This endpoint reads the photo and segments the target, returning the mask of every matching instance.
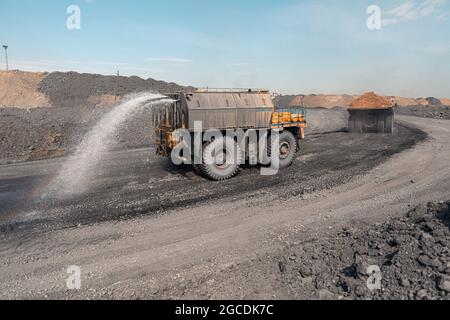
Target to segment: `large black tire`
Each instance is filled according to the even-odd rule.
[[[196,174],[200,176],[204,176],[203,170],[202,169],[202,165],[196,164],[192,164],[193,170]]]
[[[296,154],[299,149],[297,138],[291,132],[287,131],[280,132],[279,145],[279,169],[283,169],[291,166],[295,158]],[[268,151],[268,156],[271,157],[272,153],[272,145],[275,139],[267,139],[272,141],[267,145]]]
[[[240,146],[232,138],[226,137],[222,137],[210,142],[205,143],[203,150],[203,163],[196,166],[196,170],[200,172],[204,176],[215,181],[221,181],[233,178],[240,172],[240,166],[242,162],[243,155]],[[216,154],[215,150],[223,150],[221,154]]]

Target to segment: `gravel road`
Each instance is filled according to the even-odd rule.
[[[400,116],[395,136],[377,135],[356,135],[340,132],[310,135],[304,144],[302,152],[292,167],[273,177],[261,177],[257,168],[245,170],[238,178],[220,184],[199,179],[187,168],[172,168],[162,161],[152,158],[148,149],[114,153],[106,160],[103,168],[92,177],[93,185],[89,194],[65,201],[41,199],[42,192],[64,159],[0,166],[0,200],[3,204],[0,210],[1,239],[0,256],[0,298],[170,298],[290,298],[293,294],[280,279],[278,267],[274,259],[290,242],[328,235],[341,226],[375,223],[408,212],[414,205],[434,200],[450,200],[449,121]],[[79,265],[82,271],[82,290],[69,292],[66,287],[66,268],[71,265]]]

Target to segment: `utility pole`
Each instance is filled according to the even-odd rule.
[[[6,68],[6,71],[9,71],[8,54],[7,51],[8,47],[7,45],[3,45],[3,47],[5,51]]]

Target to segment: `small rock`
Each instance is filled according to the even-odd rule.
[[[364,287],[360,286],[357,286],[354,291],[356,295],[356,296],[361,297],[363,297],[366,293],[366,289],[365,291]]]
[[[437,238],[444,237],[445,237],[445,233],[444,230],[440,229],[436,230],[435,229],[432,233],[433,236]]]
[[[355,269],[359,276],[364,277],[367,275],[367,270],[369,266],[369,265],[365,260],[363,257],[358,254],[355,254],[354,259],[354,263],[353,265]]]
[[[428,294],[426,290],[423,289],[419,291],[416,294],[416,298],[420,300],[425,300],[428,296]]]
[[[446,265],[446,269],[445,272],[446,274],[450,274],[450,262],[449,261]]]
[[[278,268],[281,273],[285,272],[286,270],[286,266],[284,262],[283,261],[279,261],[278,264]]]
[[[450,277],[448,276],[440,276],[437,281],[437,285],[439,289],[448,293],[449,291],[450,293]]]
[[[299,268],[299,272],[304,278],[309,277],[313,275],[313,273],[312,269],[306,266],[302,265]]]
[[[397,247],[399,245],[399,241],[397,239],[393,238],[394,239],[389,240],[388,244],[392,247]]]
[[[445,273],[446,268],[445,265],[441,264],[438,268],[437,266],[437,271],[442,274]]]
[[[422,266],[438,268],[441,267],[441,263],[439,261],[430,259],[428,256],[422,255],[417,260]]]
[[[301,279],[300,277],[300,282],[302,286],[305,286],[312,285],[314,281],[314,278],[312,277],[302,277]]]
[[[425,231],[430,233],[435,230],[435,226],[432,223],[428,222],[424,224],[423,228]]]
[[[323,290],[319,290],[318,295],[319,300],[336,300],[336,298],[334,294],[330,291],[326,289],[321,289]]]
[[[416,207],[413,211],[415,214],[415,215],[420,216],[427,214],[428,210],[424,205],[420,205]]]
[[[403,287],[408,287],[410,286],[410,282],[409,280],[405,278],[401,278],[400,281],[400,285]]]
[[[367,246],[366,245],[356,244],[353,247],[354,252],[360,255],[365,255],[369,253],[369,250]]]

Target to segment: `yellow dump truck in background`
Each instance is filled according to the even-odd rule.
[[[180,93],[167,95],[176,102],[169,105],[159,107],[154,110],[154,125],[156,129],[156,146],[157,154],[164,157],[170,157],[173,150],[179,142],[178,138],[173,133],[178,129],[184,129],[194,134],[194,123],[201,123],[203,132],[213,129],[223,131],[224,135],[227,130],[239,129],[244,131],[251,130],[265,130],[277,129],[280,133],[279,154],[280,158],[279,165],[281,169],[291,165],[300,146],[300,140],[305,138],[306,118],[306,112],[304,108],[280,109],[275,108],[271,94],[264,90],[232,90],[208,89],[187,93]],[[223,164],[212,164],[201,159],[200,163],[191,159],[196,172],[212,180],[220,181],[232,178],[239,173],[241,162],[237,161],[227,162]],[[210,155],[213,150],[223,150],[223,154],[214,154],[213,157],[224,158],[229,154],[229,148],[239,148],[236,141],[231,141],[229,137],[214,141],[202,141],[203,155]],[[270,153],[271,143],[266,143]]]

